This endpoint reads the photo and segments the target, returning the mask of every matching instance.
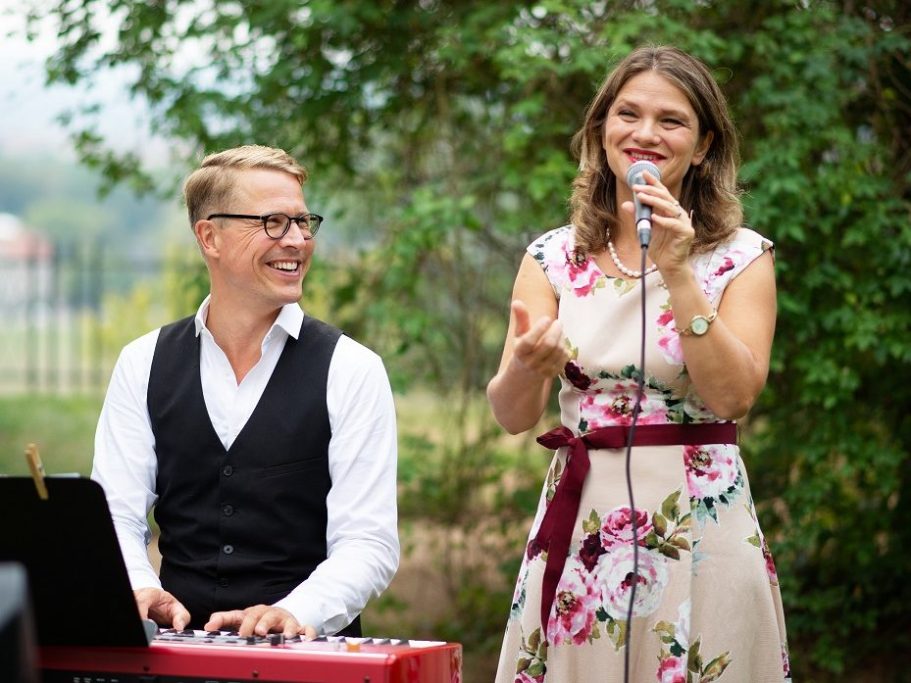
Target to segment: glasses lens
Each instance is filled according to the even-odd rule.
[[[284,235],[290,224],[290,219],[287,215],[281,214],[271,214],[263,217],[264,228],[268,236],[274,239],[278,239]]]
[[[316,235],[320,227],[323,218],[316,214],[312,214],[308,214],[304,217],[306,221],[306,227],[308,227],[311,235],[314,236]]]

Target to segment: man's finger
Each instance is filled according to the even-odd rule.
[[[241,636],[246,637],[254,634],[254,629],[259,622],[260,618],[258,613],[251,613],[248,609],[246,614],[239,626],[238,631]]]
[[[141,619],[149,619],[149,604],[144,601],[141,602],[137,601],[137,605]]]
[[[286,619],[283,623],[282,633],[283,632],[284,637],[289,638],[299,634],[304,635],[303,630],[307,627],[302,627],[296,619]],[[314,638],[315,636],[315,630],[314,632]]]
[[[243,612],[239,610],[233,610],[233,611],[213,613],[204,627],[205,630],[221,630],[226,626],[235,626],[243,620]]]
[[[187,609],[175,600],[175,604],[173,610],[174,614],[172,624],[175,629],[180,630],[184,630],[190,622],[190,614]]]
[[[256,627],[256,632],[261,635],[265,635],[271,632],[280,632],[287,637],[291,637],[297,634],[300,626],[296,619],[289,613],[283,610],[271,610],[263,615]]]

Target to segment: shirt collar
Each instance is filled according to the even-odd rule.
[[[266,336],[268,338],[272,333],[276,327],[280,328],[293,338],[298,339],[304,316],[304,312],[298,303],[297,302],[284,305]],[[195,333],[198,338],[203,329],[206,329],[206,321],[211,295],[210,293],[203,301],[200,305],[195,316]]]

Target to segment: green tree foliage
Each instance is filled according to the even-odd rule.
[[[783,579],[796,676],[814,681],[857,671],[906,648],[911,548],[910,374],[911,148],[907,134],[911,105],[911,17],[905,2],[657,0],[643,1],[540,0],[536,2],[337,0],[199,3],[181,0],[60,0],[32,14],[56,22],[61,43],[48,65],[49,82],[85,83],[107,68],[128,68],[135,76],[131,90],[154,108],[156,130],[201,151],[252,141],[285,147],[312,167],[312,194],[331,196],[347,251],[333,250],[332,318],[388,355],[398,384],[431,385],[449,401],[461,438],[441,451],[447,466],[424,488],[449,487],[459,511],[478,501],[473,478],[491,479],[490,421],[469,408],[496,366],[512,277],[523,247],[532,236],[566,221],[569,183],[576,169],[567,144],[599,82],[614,60],[643,42],[676,44],[712,65],[729,96],[742,135],[748,222],[777,242],[780,314],[770,382],[745,431],[754,488]],[[92,130],[75,132],[83,157],[116,180],[144,181],[136,156],[113,154]],[[116,34],[102,36],[102,16],[115,18]],[[506,610],[470,596],[471,609]]]

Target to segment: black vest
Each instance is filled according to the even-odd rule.
[[[298,340],[289,337],[260,400],[229,450],[225,449],[213,427],[205,405],[200,376],[200,346],[192,316],[161,328],[152,363],[147,398],[158,465],[155,517],[161,531],[159,546],[162,556],[160,576],[164,589],[174,594],[191,612],[193,628],[201,628],[212,612],[273,603],[284,597],[326,559],[327,495],[331,486],[328,464],[328,446],[331,434],[326,402],[328,368],[341,331],[308,316],[304,319]],[[342,633],[359,635],[359,618]]]

